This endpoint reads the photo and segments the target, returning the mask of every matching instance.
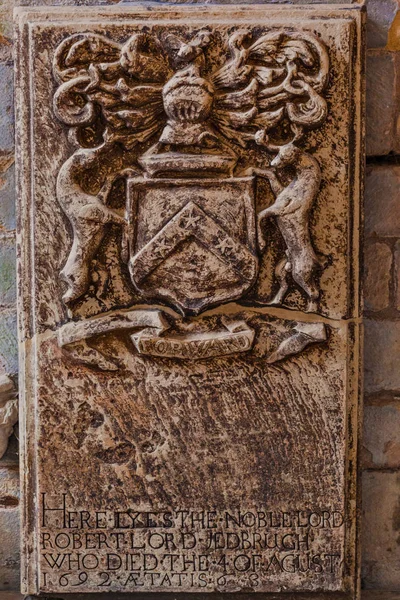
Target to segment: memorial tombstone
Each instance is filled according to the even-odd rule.
[[[356,3],[348,5],[135,5],[17,9],[17,145],[19,212],[19,303],[23,501],[23,592],[38,595],[82,593],[262,593],[264,597],[354,598],[358,595],[357,481],[360,345],[359,241],[363,150],[363,8]]]

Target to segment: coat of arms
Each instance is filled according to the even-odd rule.
[[[54,110],[58,119],[70,127],[70,140],[79,147],[61,167],[57,182],[57,198],[72,226],[71,252],[60,273],[66,286],[63,299],[71,317],[80,317],[79,310],[93,284],[93,268],[112,228],[118,230],[120,266],[135,301],[65,324],[60,333],[60,344],[81,359],[104,368],[116,368],[112,358],[96,349],[96,337],[115,330],[126,331],[138,353],[189,360],[242,352],[252,349],[256,333],[246,315],[253,306],[283,306],[287,293],[294,285],[304,297],[308,314],[318,312],[319,278],[325,262],[314,246],[309,227],[310,213],[322,182],[319,162],[305,148],[308,131],[319,127],[327,117],[327,104],[322,94],[328,84],[329,58],[323,42],[311,32],[293,29],[262,30],[210,28],[188,31],[170,29],[138,30],[122,43],[90,32],[68,36],[55,51],[53,74],[59,86],[54,97]],[[266,358],[271,363],[299,351],[310,343],[326,340],[325,325],[308,321],[294,324],[291,331]],[[271,242],[268,224],[273,221],[281,239],[281,253],[274,265],[275,293],[267,300],[253,300],[264,252]],[[124,204],[109,200],[117,186],[123,189]]]

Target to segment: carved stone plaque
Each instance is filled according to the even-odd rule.
[[[363,97],[362,10],[355,4],[346,6],[138,6],[18,9],[18,66],[19,274],[23,456],[23,592],[34,594],[133,592],[254,592],[354,598],[357,593],[357,469],[359,373],[359,244]]]

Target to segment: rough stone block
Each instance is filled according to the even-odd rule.
[[[365,588],[379,588],[389,590],[400,590],[400,473],[392,472],[367,471],[363,475],[363,512],[361,545],[363,558],[363,583]]]
[[[363,466],[367,468],[400,468],[400,398],[399,401],[382,406],[376,405],[367,405],[364,409],[363,462]]]
[[[3,63],[12,62],[12,41],[0,33],[0,63]]]
[[[0,590],[19,590],[20,570],[20,517],[18,508],[2,508],[0,505]]]
[[[15,169],[13,163],[3,172],[0,170],[0,204],[1,208],[0,213],[0,232],[5,231],[10,231],[14,230],[16,225],[15,212]],[[8,157],[8,162],[11,160]]]
[[[7,309],[0,312],[0,365],[7,374],[14,375],[18,373],[18,358],[17,335],[17,325],[16,312],[15,310]]]
[[[18,466],[11,468],[0,467],[0,590],[19,590],[19,585],[20,551],[19,547],[20,543],[19,534],[19,479]]]
[[[367,14],[367,47],[372,48],[384,47],[388,44],[389,33],[396,18],[399,8],[399,4],[398,0],[366,0]]]
[[[9,64],[0,64],[0,79],[1,83],[0,104],[0,152],[3,152],[12,150],[14,146],[14,115],[13,108],[14,104],[13,95],[13,67]]]
[[[15,303],[16,297],[16,257],[15,240],[12,238],[0,238],[0,306],[7,306]]]
[[[365,390],[367,394],[375,393],[386,390],[400,390],[400,374],[399,363],[400,341],[400,321],[392,321],[372,320],[365,320],[364,366],[365,382]]]
[[[378,53],[370,51],[367,57],[366,87],[367,91],[366,108],[366,150],[368,156],[376,156],[389,154],[396,144],[395,138],[398,109],[398,80],[399,58],[396,52],[384,52]]]
[[[391,248],[387,244],[380,242],[373,242],[366,245],[364,252],[364,293],[365,307],[367,310],[378,311],[388,308],[390,301],[390,286],[391,276],[392,254]]]
[[[400,179],[400,166],[394,165],[369,165],[367,169],[366,178],[365,201],[365,234],[368,238],[370,236],[389,237],[400,237],[400,203],[399,199]]]
[[[6,467],[0,465],[0,509],[11,508],[16,508],[19,504],[20,487],[18,466]]]

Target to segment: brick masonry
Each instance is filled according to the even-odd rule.
[[[367,0],[368,17],[367,106],[367,145],[368,161],[365,204],[365,253],[364,270],[365,292],[365,402],[363,465],[363,587],[400,592],[400,370],[399,366],[400,334],[400,21],[400,0]],[[13,147],[13,107],[12,18],[13,0],[5,0],[0,7],[0,79],[2,86],[0,97],[0,376],[8,376],[12,385],[18,373],[15,297],[15,209]],[[19,586],[19,501],[17,441],[16,430],[0,463],[0,590],[4,590],[4,597],[0,592],[0,600],[18,600],[19,594],[6,594],[5,590],[17,590]],[[376,593],[365,594],[365,600],[400,600],[400,594]],[[62,0],[56,4],[92,4],[92,0]],[[23,4],[48,4],[52,3],[24,0]]]
[[[399,367],[400,333],[400,202],[400,170],[399,113],[400,3],[392,0],[375,1],[369,0],[367,83],[367,152],[369,156],[367,169],[365,207],[364,282],[365,314],[365,391],[363,459],[364,472],[363,476],[362,581],[365,588],[400,590],[400,371]]]
[[[393,0],[369,0],[367,4],[368,12],[367,105],[367,168],[365,201],[364,282],[365,322],[365,388],[364,431],[362,459],[364,470],[362,483],[363,509],[362,550],[362,587],[387,590],[400,590],[400,371],[399,367],[400,343],[400,151],[399,107],[400,103],[399,63],[400,57],[400,2]]]
[[[364,580],[370,587],[392,589],[397,589],[400,575],[399,547],[400,529],[400,497],[399,493],[400,479],[400,473],[395,471],[391,472],[373,470],[364,472],[363,479],[363,494],[364,506],[363,513],[364,523],[368,523],[368,527],[364,526],[362,538],[362,545],[364,549],[364,562],[363,566]]]

